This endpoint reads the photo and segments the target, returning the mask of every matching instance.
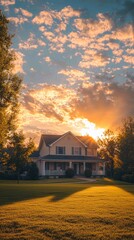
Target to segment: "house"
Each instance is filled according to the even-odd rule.
[[[94,139],[88,136],[76,136],[71,132],[70,131],[62,135],[42,135],[41,138],[39,145],[38,151],[34,152],[31,156],[32,160],[37,164],[39,171],[39,175],[44,177],[47,176],[64,176],[65,172],[68,168],[72,168],[74,171],[75,175],[84,175],[85,170],[87,169],[91,169],[92,171],[92,175],[95,176],[104,176],[105,174],[105,162],[98,157],[97,154],[97,145]]]

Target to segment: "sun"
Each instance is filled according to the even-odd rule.
[[[101,138],[103,135],[105,130],[104,128],[100,128],[96,127],[96,124],[88,121],[87,119],[83,119],[83,122],[85,126],[80,130],[80,134],[83,136],[84,136],[88,135],[92,137],[96,140],[99,138]]]

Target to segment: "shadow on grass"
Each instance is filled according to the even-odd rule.
[[[0,181],[0,206],[5,205],[17,202],[34,199],[39,198],[48,197],[52,197],[50,201],[55,202],[66,198],[73,194],[84,190],[88,188],[96,187],[115,186],[122,189],[127,192],[134,194],[134,185],[118,181],[114,181],[107,179],[100,179],[95,182],[91,183],[87,181],[71,182],[73,183],[67,182],[60,182],[55,183],[50,181],[45,182],[41,182],[41,184],[34,182],[25,183],[23,182],[19,184],[13,183],[6,181],[2,183]]]

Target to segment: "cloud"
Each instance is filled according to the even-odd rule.
[[[40,39],[37,39],[37,44],[38,42],[39,46],[46,46],[46,43]]]
[[[63,18],[69,19],[70,18],[76,17],[80,17],[80,13],[81,15],[80,11],[76,10],[75,10],[70,6],[68,6],[64,8],[59,12],[60,17]]]
[[[134,113],[133,107],[134,103],[133,94],[134,96],[134,89],[132,86],[132,81],[133,75],[128,74],[126,83],[120,85],[114,82],[110,83],[101,82],[91,83],[87,83],[82,85],[77,89],[73,89],[65,87],[61,85],[60,86],[44,84],[38,84],[37,89],[26,90],[23,94],[23,98],[21,108],[21,124],[23,128],[27,131],[33,129],[42,134],[46,129],[49,131],[64,132],[70,130],[78,133],[81,129],[85,127],[84,122],[90,122],[95,123],[97,127],[106,128],[114,128],[119,126],[122,119],[131,115],[131,117]]]
[[[28,114],[34,116],[32,117],[33,121],[36,117],[42,122],[44,118],[44,116],[48,120],[53,122],[56,120],[62,122],[64,118],[66,118],[71,110],[71,106],[69,106],[70,101],[75,97],[75,91],[66,88],[61,85],[60,86],[44,84],[40,84],[39,86],[38,84],[38,89],[32,89],[23,94],[23,99],[22,104],[24,111],[26,110]]]
[[[59,33],[66,30],[67,24],[66,23],[62,21],[62,22],[58,24],[57,28],[55,28],[55,32]]]
[[[82,81],[89,80],[89,77],[86,76],[85,72],[81,71],[77,69],[64,69],[60,71],[59,70],[58,74],[62,74],[66,76],[67,76],[67,80],[71,83],[69,84],[74,84],[78,81]]]
[[[134,56],[134,49],[126,49],[126,52],[129,54],[133,54]]]
[[[71,48],[76,48],[78,47],[83,48],[87,48],[90,42],[90,38],[89,40],[88,36],[81,36],[83,35],[78,32],[71,32],[68,36],[68,41],[69,39],[70,43],[68,46]]]
[[[43,40],[39,39],[37,39],[35,35],[32,33],[31,32],[29,38],[25,41],[19,43],[19,49],[26,49],[31,50],[39,48],[37,47],[40,46],[46,46],[46,44]]]
[[[117,52],[120,47],[119,43],[117,43],[113,41],[109,41],[107,44],[108,47],[112,50],[117,50]]]
[[[126,44],[130,42],[133,43],[133,36],[134,38],[133,32],[133,28],[132,24],[127,24],[122,27],[118,28],[114,31],[113,32],[111,35],[112,40],[113,39],[116,39]]]
[[[123,58],[124,62],[131,64],[133,67],[134,65],[134,56],[127,55],[123,55]]]
[[[111,30],[113,25],[112,20],[107,16],[101,13],[97,14],[97,20],[89,19],[91,18],[87,19],[81,19],[83,18],[75,19],[74,21],[74,25],[79,31],[85,35],[85,34],[89,36],[90,37],[94,37],[98,36],[98,35]]]
[[[115,49],[114,51],[113,49],[113,54],[116,56],[122,56],[123,54],[123,50],[121,49]]]
[[[30,69],[30,71],[35,72],[35,70],[32,66]]]
[[[55,37],[54,33],[50,31],[44,31],[43,34],[47,39],[47,40],[52,41]]]
[[[43,26],[40,26],[39,29],[41,32],[45,32],[46,30],[47,29]]]
[[[15,8],[15,13],[19,13],[20,12],[23,16],[28,17],[32,17],[34,15],[32,13],[22,8]]]
[[[58,12],[59,11],[50,10],[46,11],[48,10],[41,11],[37,17],[36,15],[32,21],[35,24],[44,24],[48,26],[52,26],[54,22],[54,19],[56,19],[60,21],[61,21],[65,20],[67,23],[68,19],[75,17],[79,17],[80,15],[80,11],[76,10],[75,10],[70,6],[68,6],[62,9],[62,10]]]
[[[79,67],[83,68],[98,67],[103,67],[110,63],[109,57],[101,53],[95,53],[94,51],[94,54],[84,54],[82,57],[82,61],[79,62]]]
[[[53,22],[53,20],[52,13],[48,11],[41,11],[38,16],[34,17],[32,21],[34,24],[40,24],[38,25],[43,24],[50,26],[52,26]]]
[[[12,5],[16,4],[15,3],[15,0],[0,0],[0,4],[7,7],[7,6]]]
[[[22,24],[29,21],[28,20],[26,17],[9,17],[8,20],[12,22],[17,26],[17,25]]]
[[[73,108],[72,114],[72,118],[87,118],[89,121],[94,122],[100,127],[109,128],[119,126],[121,119],[134,114],[133,106],[134,104],[134,97],[133,99],[134,92],[134,88],[132,88],[132,86],[126,84],[120,85],[117,83],[105,83],[99,82],[97,83],[88,84],[86,87],[80,87],[78,91],[77,92],[77,99],[74,100],[72,104]]]
[[[50,43],[49,44],[50,50],[60,52],[58,53],[63,53],[65,50],[64,45],[67,41],[67,37],[66,35],[61,33],[57,34],[52,33],[54,32],[48,31],[44,31],[43,34]]]
[[[51,62],[51,58],[47,56],[48,57],[46,57],[43,59],[47,62]]]

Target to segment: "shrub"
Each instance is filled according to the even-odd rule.
[[[113,178],[116,180],[122,180],[122,177],[123,173],[121,168],[116,168],[115,167],[114,172]]]
[[[92,174],[92,170],[90,169],[86,169],[84,173],[84,174],[86,178],[90,178]]]
[[[0,180],[16,180],[17,178],[17,174],[14,172],[9,172],[11,171],[7,172],[4,172],[0,173]]]
[[[28,179],[33,180],[37,180],[39,177],[39,171],[37,166],[36,163],[32,162],[31,162],[28,167],[28,171],[27,175]]]
[[[69,178],[73,178],[74,176],[74,170],[72,168],[68,168],[65,173],[66,177]]]
[[[122,181],[125,181],[130,183],[134,183],[134,173],[132,174],[126,174],[122,176]]]

